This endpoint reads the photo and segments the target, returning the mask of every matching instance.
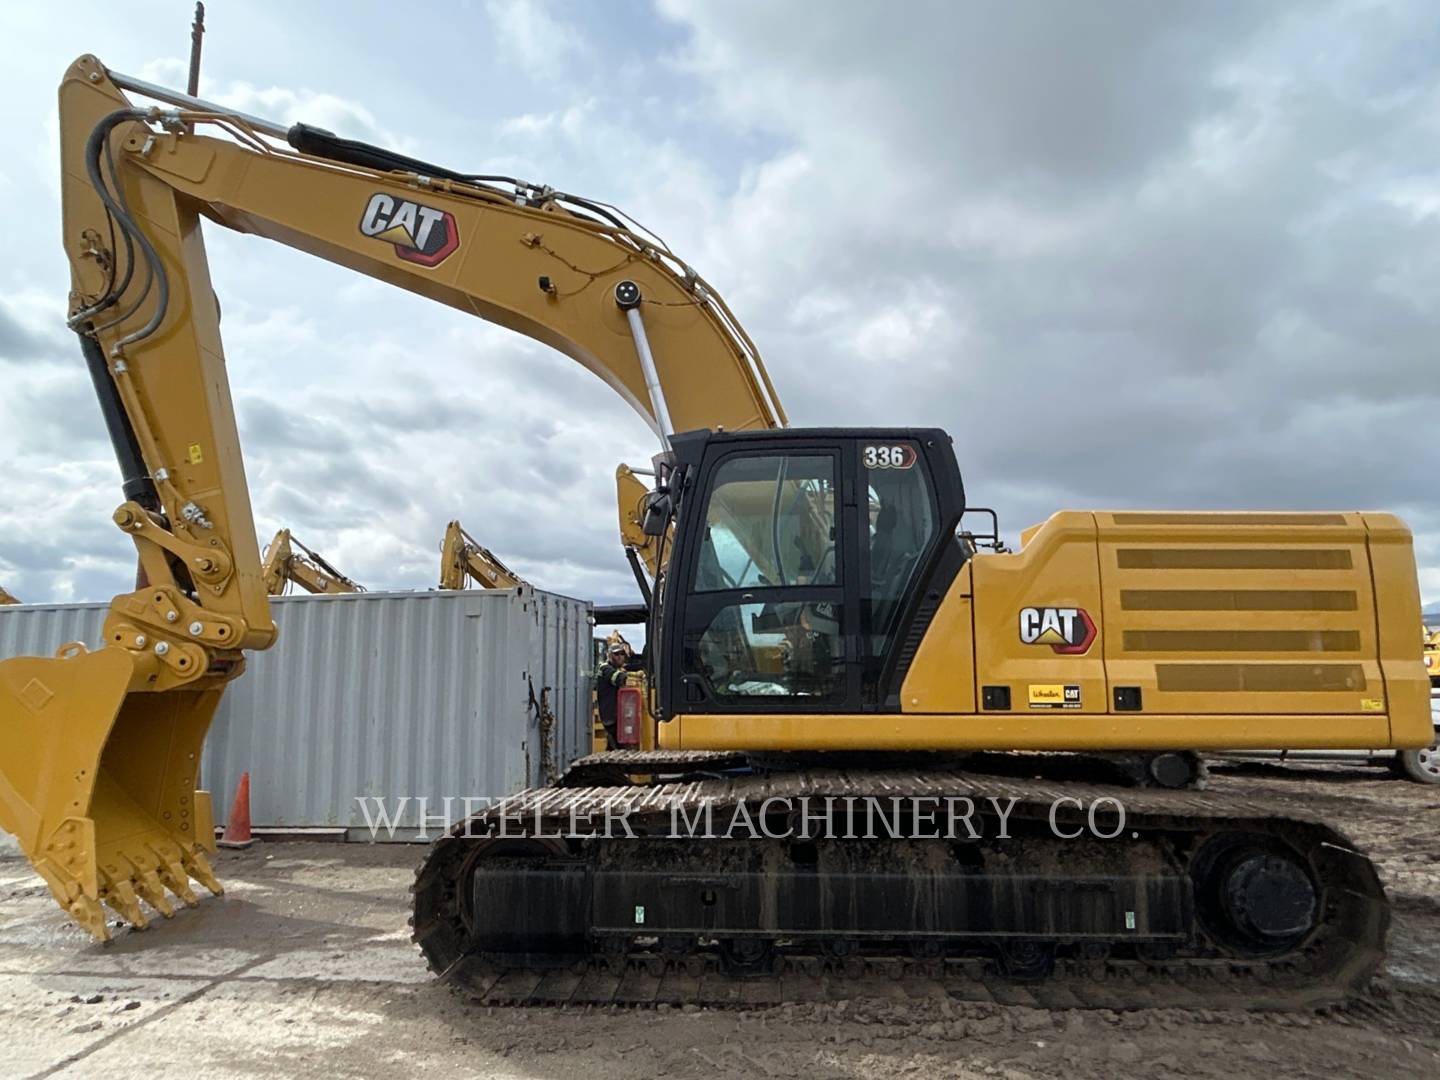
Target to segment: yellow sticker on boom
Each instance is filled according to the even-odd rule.
[[[1385,707],[1383,698],[1367,698],[1362,700],[1361,705],[1362,711],[1367,712],[1383,712]]]
[[[197,465],[203,463],[203,456],[201,444],[189,444],[187,451],[187,459],[190,465]]]

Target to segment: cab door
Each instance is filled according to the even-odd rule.
[[[687,524],[695,533],[680,574],[690,587],[678,596],[679,643],[671,653],[673,709],[686,713],[747,713],[845,712],[859,709],[858,611],[847,599],[847,584],[856,573],[853,553],[846,548],[855,486],[847,477],[844,442],[753,441],[705,459],[697,485],[705,502]]]

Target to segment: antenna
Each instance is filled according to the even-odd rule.
[[[187,93],[192,97],[198,97],[200,67],[203,35],[205,31],[204,24],[205,7],[203,2],[197,2],[191,30],[191,46],[187,87]]]

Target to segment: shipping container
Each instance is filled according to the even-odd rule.
[[[226,689],[202,757],[200,787],[211,790],[217,822],[223,822],[241,773],[250,771],[252,821],[257,828],[343,828],[351,838],[370,839],[373,823],[385,821],[377,840],[434,837],[447,820],[525,787],[544,784],[590,750],[591,614],[584,602],[523,587],[516,589],[273,597],[272,606],[281,637],[272,649],[250,654],[247,671]],[[63,643],[77,640],[97,649],[108,604],[0,606],[0,657],[52,654]]]

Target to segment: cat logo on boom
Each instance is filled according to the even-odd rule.
[[[1049,644],[1055,653],[1065,655],[1079,655],[1087,652],[1097,634],[1096,624],[1084,609],[1063,607],[1025,607],[1019,613],[1019,639],[1026,644]]]
[[[359,227],[363,235],[393,244],[396,255],[403,260],[426,267],[436,267],[460,247],[459,231],[452,213],[377,191],[370,199],[362,216]]]

